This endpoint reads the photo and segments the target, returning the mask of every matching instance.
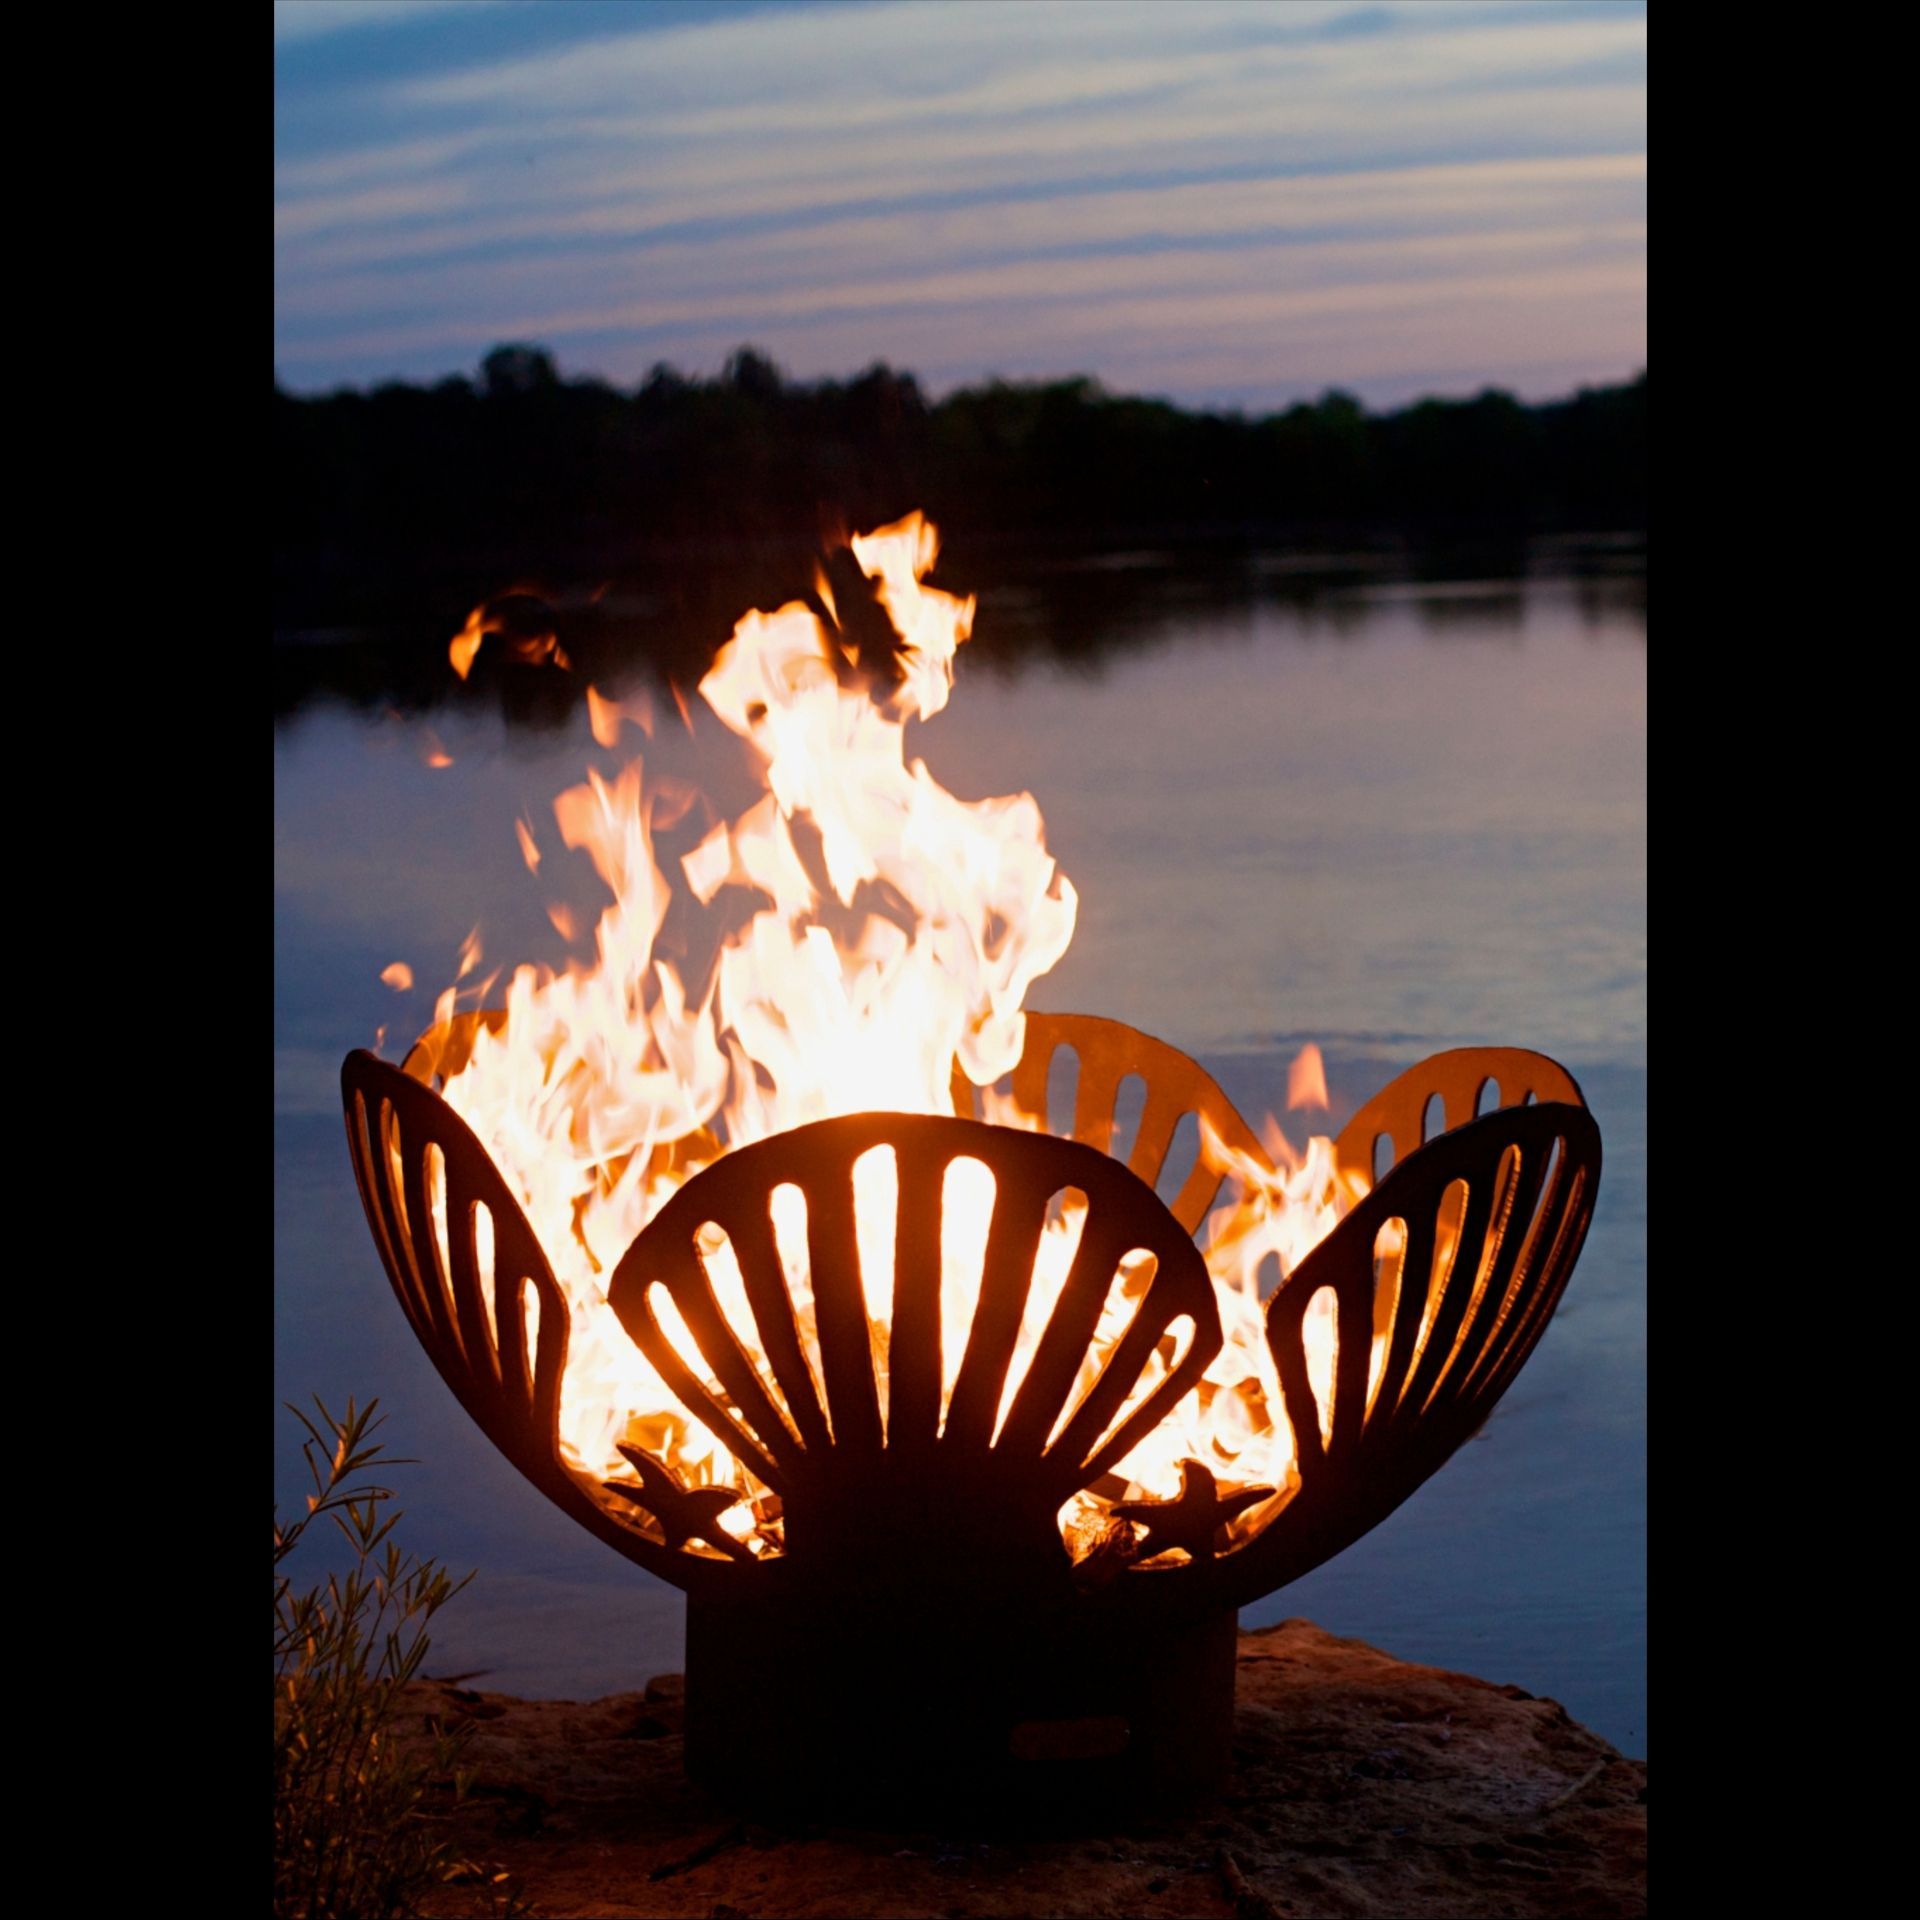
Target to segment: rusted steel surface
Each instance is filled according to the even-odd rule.
[[[871,1113],[817,1122],[724,1154],[687,1180],[627,1249],[608,1285],[613,1312],[681,1402],[755,1478],[778,1521],[777,1547],[757,1558],[721,1525],[735,1491],[686,1486],[667,1463],[623,1444],[634,1479],[601,1481],[566,1466],[557,1440],[568,1314],[545,1254],[486,1152],[433,1085],[463,1061],[483,1013],[425,1035],[401,1069],[358,1051],[342,1067],[349,1145],[374,1241],[408,1321],[464,1407],[522,1473],[599,1538],[689,1592],[688,1765],[746,1794],[839,1777],[876,1805],[890,1788],[1069,1794],[1104,1782],[1158,1794],[1219,1779],[1231,1723],[1233,1610],[1315,1567],[1383,1519],[1481,1425],[1545,1330],[1583,1244],[1600,1176],[1600,1137],[1570,1075],[1543,1056],[1512,1049],[1457,1049],[1421,1063],[1365,1103],[1335,1144],[1341,1166],[1369,1190],[1272,1295],[1265,1323],[1299,1466],[1287,1488],[1220,1488],[1200,1461],[1186,1462],[1177,1500],[1128,1502],[1113,1467],[1198,1381],[1223,1343],[1213,1286],[1194,1241],[1231,1168],[1222,1148],[1264,1164],[1260,1142],[1209,1076],[1178,1051],[1110,1020],[1031,1015],[1014,1098],[1044,1121],[1048,1076],[1062,1048],[1079,1057],[1071,1138],[982,1123],[958,1080],[955,1116]],[[959,1354],[942,1349],[941,1225],[950,1168],[966,1159],[987,1167],[994,1189],[977,1301]],[[1049,1210],[1067,1192],[1084,1197],[1087,1219],[1067,1278],[1011,1401],[1001,1410]],[[899,1195],[887,1279],[864,1271],[854,1204],[854,1163],[889,1149]],[[1105,1498],[1141,1550],[1073,1566],[1056,1515],[1083,1488]],[[804,1194],[811,1317],[804,1336],[771,1213],[776,1188]],[[701,1254],[723,1233],[738,1263],[757,1352],[730,1321]],[[1336,1349],[1324,1407],[1305,1358],[1304,1319],[1321,1290],[1332,1290]],[[1171,1205],[1153,1191],[1180,1121],[1202,1118],[1200,1153]],[[1133,1308],[1127,1330],[1083,1380],[1096,1327],[1117,1285]],[[1130,1074],[1146,1083],[1127,1163],[1111,1157],[1120,1087]],[[894,1643],[917,1650],[916,1709],[892,1707]],[[664,1298],[694,1344],[683,1352],[660,1313]],[[1243,1509],[1259,1524],[1242,1544],[1224,1526]],[[1157,1350],[1167,1371],[1129,1408]]]

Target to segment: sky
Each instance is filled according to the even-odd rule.
[[[275,0],[275,369],[295,392],[468,372],[501,340],[545,344],[564,370],[634,384],[659,362],[706,374],[751,342],[797,378],[848,375],[882,359],[940,393],[982,379],[1092,374],[1110,389],[1263,411],[1340,386],[1376,405],[1497,385],[1535,399],[1630,376],[1646,364],[1646,15],[1637,0],[822,0]]]

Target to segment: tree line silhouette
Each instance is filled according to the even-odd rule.
[[[1166,401],[1111,394],[1087,376],[1040,383],[986,382],[931,401],[913,376],[879,363],[851,380],[789,381],[765,354],[743,346],[715,379],[689,378],[662,364],[630,392],[595,378],[567,378],[540,346],[506,343],[485,356],[477,376],[300,397],[274,386],[275,630],[434,620],[520,580],[560,583],[720,572],[734,613],[833,531],[873,526],[920,506],[942,527],[949,554],[1172,541],[1317,544],[1385,535],[1430,542],[1644,525],[1646,376],[1535,405],[1497,390],[1375,413],[1341,391],[1264,416],[1185,410]]]

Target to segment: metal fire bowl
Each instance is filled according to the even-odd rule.
[[[1257,1533],[1236,1545],[1222,1523],[1239,1506],[1193,1472],[1178,1500],[1125,1508],[1144,1536],[1134,1561],[1072,1566],[1054,1516],[1072,1493],[1095,1485],[1198,1381],[1223,1344],[1213,1288],[1193,1239],[1229,1172],[1207,1138],[1170,1206],[1154,1190],[1183,1116],[1203,1117],[1225,1149],[1266,1161],[1258,1140],[1205,1071],[1173,1048],[1108,1019],[1031,1015],[1012,1088],[1025,1111],[1042,1114],[1056,1052],[1079,1057],[1071,1139],[981,1124],[958,1074],[955,1117],[873,1113],[814,1123],[726,1154],[688,1180],[626,1251],[608,1286],[615,1314],[680,1400],[783,1504],[784,1552],[756,1560],[717,1524],[731,1493],[685,1486],[663,1462],[626,1449],[639,1479],[602,1484],[562,1463],[556,1428],[568,1329],[564,1298],[521,1210],[477,1139],[435,1090],[491,1014],[467,1015],[424,1036],[400,1069],[356,1050],[342,1070],[350,1150],[374,1240],[409,1322],[461,1403],[520,1471],[593,1534],[687,1592],[687,1766],[695,1777],[738,1796],[886,1811],[942,1797],[1020,1805],[1193,1796],[1224,1780],[1231,1727],[1236,1608],[1319,1565],[1385,1518],[1481,1426],[1547,1327],[1588,1229],[1600,1174],[1600,1137],[1570,1074],[1540,1054],[1505,1048],[1444,1051],[1397,1078],[1360,1109],[1335,1143],[1339,1163],[1368,1191],[1268,1302],[1265,1325],[1298,1455],[1298,1486],[1268,1494]],[[946,1169],[963,1156],[985,1162],[996,1184],[978,1303],[941,1422],[940,1226]],[[876,1387],[854,1220],[852,1164],[876,1145],[895,1151],[898,1197],[886,1405]],[[1005,1419],[994,1431],[1050,1200],[1069,1187],[1086,1196],[1086,1224],[1068,1279]],[[820,1369],[804,1354],[770,1220],[771,1193],[789,1182],[804,1192]],[[1128,1329],[1077,1402],[1075,1385],[1122,1256],[1143,1247],[1155,1256]],[[720,1310],[694,1242],[711,1225],[733,1243],[767,1368],[749,1359]],[[1336,1360],[1326,1418],[1310,1383],[1301,1328],[1323,1287],[1335,1297]],[[1122,1082],[1138,1075],[1146,1100],[1126,1164],[1108,1155]],[[655,1312],[664,1291],[697,1343],[705,1378],[669,1342]],[[1170,1332],[1172,1369],[1124,1419],[1115,1419]],[[428,1205],[428,1160],[441,1157],[445,1228]],[[494,1256],[483,1272],[474,1225],[482,1208],[491,1218]],[[1388,1336],[1384,1370],[1368,1390],[1374,1333]],[[1381,1247],[1392,1222],[1405,1232],[1397,1263]]]

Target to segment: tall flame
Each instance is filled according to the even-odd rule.
[[[604,1296],[613,1266],[674,1190],[726,1150],[815,1119],[873,1110],[950,1114],[953,1061],[984,1089],[1010,1071],[1023,1050],[1025,992],[1067,950],[1078,897],[1046,848],[1041,815],[1031,794],[962,802],[905,753],[905,727],[944,708],[975,605],[925,584],[938,552],[936,530],[917,513],[850,543],[898,644],[887,661],[869,661],[846,638],[824,579],[819,594],[834,628],[803,602],[743,617],[697,689],[711,711],[752,749],[765,790],[750,807],[717,825],[677,865],[686,896],[705,909],[731,889],[754,908],[725,938],[706,977],[692,982],[655,949],[676,889],[654,855],[654,835],[684,814],[690,795],[644,778],[641,759],[562,793],[553,809],[563,843],[586,852],[613,897],[595,928],[593,962],[512,972],[502,1025],[482,1029],[444,1090],[518,1197],[567,1297],[571,1332],[559,1416],[563,1458],[592,1479],[631,1479],[615,1443],[637,1444],[665,1458],[689,1483],[733,1485],[747,1501],[728,1521],[757,1553],[780,1539],[764,1490],[681,1405],[619,1325]],[[1327,1140],[1281,1171],[1236,1160],[1231,1210],[1214,1215],[1206,1248],[1228,1339],[1204,1381],[1118,1469],[1133,1495],[1177,1494],[1181,1459],[1198,1458],[1231,1483],[1289,1487],[1294,1453],[1260,1319],[1262,1264],[1288,1269],[1346,1209]],[[959,1161],[949,1188],[942,1293],[949,1355],[960,1353],[974,1305],[992,1179],[969,1181]],[[857,1169],[856,1200],[877,1366],[884,1394],[892,1167]],[[1049,1226],[1006,1393],[1010,1401],[1070,1267],[1084,1214],[1066,1205]],[[751,1349],[754,1325],[731,1249],[719,1240],[704,1258],[728,1320]],[[776,1201],[775,1221],[804,1342],[813,1336],[805,1246]],[[1104,1528],[1107,1502],[1089,1493],[1062,1510],[1068,1544],[1085,1551]],[[1133,1311],[1124,1273],[1088,1357],[1090,1375]],[[622,710],[594,692],[594,735],[610,746]],[[1045,1122],[988,1098],[987,1117],[1031,1128]],[[470,666],[483,623],[477,616],[455,646],[456,666]],[[1160,1359],[1131,1397],[1135,1405],[1172,1362]],[[539,857],[524,824],[519,843],[530,869]],[[1240,1538],[1257,1526],[1258,1508],[1234,1524]]]

